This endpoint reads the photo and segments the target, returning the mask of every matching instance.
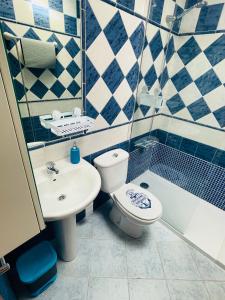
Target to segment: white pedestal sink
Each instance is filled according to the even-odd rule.
[[[70,261],[74,259],[76,255],[76,228],[75,215],[85,209],[96,197],[100,190],[101,184],[101,179],[99,174],[95,168],[89,163],[82,159],[79,164],[75,165],[70,163],[69,159],[63,159],[56,162],[56,166],[60,173],[56,175],[48,175],[47,172],[46,166],[43,166],[34,170],[35,177],[38,191],[44,219],[47,221],[54,221],[55,234],[56,236],[58,247],[58,251],[61,258],[66,261]]]

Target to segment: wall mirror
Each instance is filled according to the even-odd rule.
[[[1,28],[13,83],[20,114],[25,137],[27,143],[42,142],[47,143],[62,137],[56,135],[49,129],[44,127],[42,121],[51,118],[53,110],[61,113],[60,117],[67,116],[75,112],[79,113],[83,113],[83,106],[81,86],[82,86],[81,65],[81,25],[80,0],[61,1],[61,6],[45,6],[44,1],[26,1],[22,1],[29,6],[30,10],[27,15],[27,19],[23,19],[23,22],[1,21]],[[34,44],[38,41],[51,43],[54,47],[55,60],[51,65],[50,61],[54,59],[48,48],[44,48],[46,44],[40,46],[40,43]],[[35,44],[39,47],[37,52]],[[55,113],[55,118],[59,117]]]

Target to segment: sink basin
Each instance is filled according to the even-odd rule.
[[[57,239],[59,253],[62,259],[66,261],[70,261],[74,259],[76,255],[76,224],[74,215],[80,212],[93,202],[100,190],[101,184],[101,179],[97,170],[89,163],[82,159],[79,164],[74,165],[70,163],[69,159],[64,159],[56,162],[56,166],[60,174],[48,175],[46,166],[43,166],[34,170],[34,174],[36,182],[44,219],[47,221],[54,221],[55,234]]]

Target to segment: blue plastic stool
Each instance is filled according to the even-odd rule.
[[[18,258],[16,263],[16,267],[19,277],[21,281],[26,287],[31,295],[31,296],[35,297],[42,293],[45,290],[56,280],[57,276],[57,269],[56,265],[57,261],[57,256],[56,252],[51,244],[47,241],[43,241],[26,252]]]

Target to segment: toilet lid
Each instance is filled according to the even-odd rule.
[[[160,217],[162,213],[162,206],[160,202],[153,194],[146,190],[134,184],[130,183],[126,184],[119,189],[113,193],[114,199],[118,204],[123,209],[133,215],[137,218],[148,221],[148,220],[152,220],[156,219]]]

